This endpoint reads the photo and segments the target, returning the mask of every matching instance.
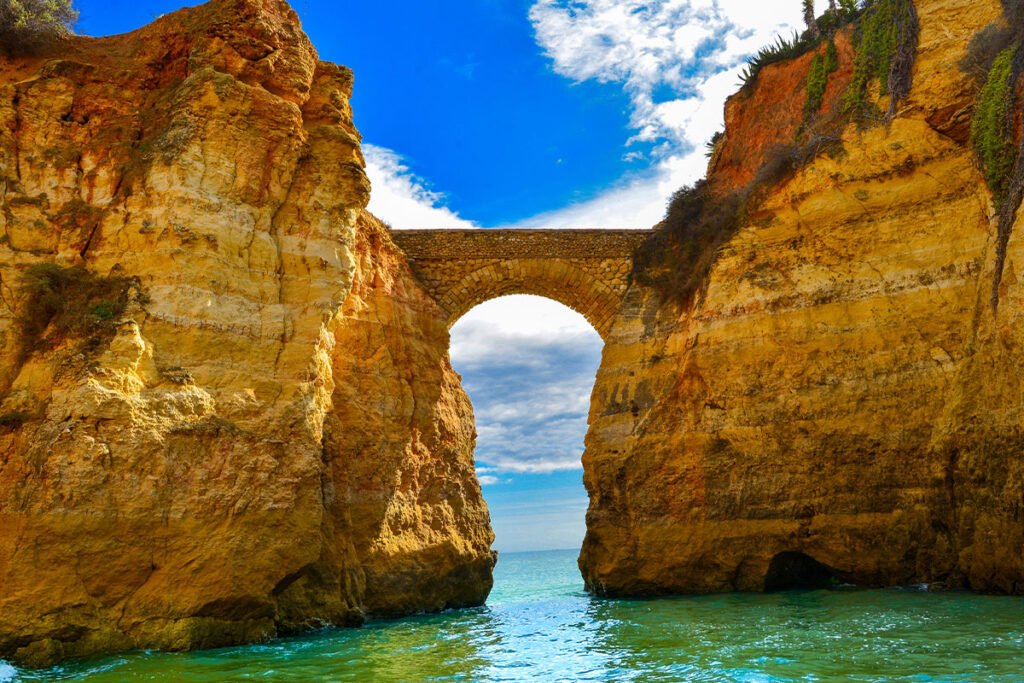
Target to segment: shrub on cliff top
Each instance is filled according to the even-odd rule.
[[[788,38],[777,36],[775,42],[760,49],[756,55],[750,59],[740,74],[740,81],[744,89],[751,88],[756,82],[760,71],[769,65],[785,61],[799,57],[814,47],[816,41],[794,33],[792,37]]]
[[[73,8],[72,0],[0,0],[0,53],[16,54],[31,50],[54,39],[71,33],[72,24],[77,20],[77,11]]]
[[[826,36],[830,36],[834,35],[835,31],[857,19],[861,13],[861,8],[857,0],[840,0],[837,7],[830,1],[830,7],[824,14],[817,18],[816,22],[820,32]]]
[[[856,0],[840,0],[839,4],[830,3],[830,8],[821,17],[813,18],[813,2],[804,2],[804,13],[808,28],[801,34],[795,32],[790,39],[778,35],[773,43],[760,49],[749,61],[740,75],[741,84],[744,89],[750,88],[755,84],[761,70],[769,65],[800,57],[819,45],[824,38],[831,39],[838,29],[856,20],[862,11]]]
[[[27,269],[19,278],[19,292],[21,303],[18,319],[23,359],[39,347],[45,336],[54,341],[70,337],[90,337],[97,338],[113,334],[116,322],[126,308],[132,280],[124,277],[99,277],[81,267],[66,268],[53,264],[38,264]]]
[[[818,37],[820,34],[820,30],[817,23],[815,12],[815,4],[814,0],[802,0],[804,20],[807,27],[808,34],[812,37]]]

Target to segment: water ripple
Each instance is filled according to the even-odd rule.
[[[180,681],[198,683],[221,681],[454,682],[493,683],[529,681],[700,682],[770,683],[838,681],[912,683],[1018,683],[1024,680],[1024,599],[901,590],[796,592],[770,595],[722,595],[673,598],[654,601],[617,601],[594,599],[581,591],[574,553],[503,554],[496,573],[496,589],[486,608],[372,623],[360,629],[329,630],[267,644],[185,654],[141,653],[37,671],[18,671],[0,662],[0,683],[19,681]]]

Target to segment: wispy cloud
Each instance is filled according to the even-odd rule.
[[[722,52],[726,34],[737,29],[713,2],[685,2],[634,0],[592,0],[585,2],[570,0],[540,0],[528,11],[539,44],[551,59],[556,72],[578,82],[590,80],[622,84],[632,101],[632,125],[637,131],[632,140],[651,142],[685,137],[679,121],[671,115],[671,107],[655,102],[655,91],[662,86],[676,92],[688,91],[712,72],[726,68],[713,56]]]
[[[672,153],[676,147],[696,146],[704,141],[708,126],[721,125],[721,106],[725,96],[735,85],[735,71],[747,57],[778,33],[793,30],[800,18],[799,2],[757,3],[743,0],[539,0],[528,10],[538,44],[552,61],[555,72],[578,82],[590,80],[621,84],[630,97],[633,107],[631,122],[636,132],[631,141],[657,143],[661,153]],[[728,88],[708,87],[715,78],[725,73]],[[704,111],[709,102],[715,111]]]
[[[513,480],[500,478],[496,473],[498,470],[492,467],[477,467],[476,472],[477,478],[482,486],[494,486],[500,484],[507,484]]]
[[[648,228],[662,218],[668,197],[680,187],[701,177],[707,168],[703,144],[722,127],[724,100],[737,89],[738,77],[746,59],[778,34],[787,34],[801,26],[799,2],[776,3],[735,0],[537,0],[528,11],[538,45],[551,60],[553,70],[574,82],[593,81],[620,85],[630,98],[632,135],[623,155],[634,163],[647,158],[647,170],[630,174],[594,198],[515,222],[512,227],[565,227]],[[370,210],[396,228],[459,228],[480,227],[448,207],[444,196],[412,173],[406,161],[392,150],[368,144],[363,147],[373,188]]]
[[[563,227],[586,225],[606,227],[649,227],[662,218],[667,199],[676,189],[701,177],[706,169],[703,144],[722,127],[724,100],[736,90],[739,74],[746,59],[779,33],[789,33],[800,25],[799,2],[774,3],[731,0],[538,0],[528,12],[539,44],[558,73],[576,82],[592,80],[620,84],[631,99],[632,147],[645,147],[651,163],[646,173],[628,178],[593,199],[522,221],[517,225]],[[632,155],[643,153],[633,149],[625,153]]]
[[[393,150],[365,143],[362,148],[366,161],[366,171],[372,183],[371,201],[368,207],[369,211],[396,229],[477,228],[476,224],[464,219],[445,205],[444,194],[429,189],[427,182],[413,173],[401,155]]]

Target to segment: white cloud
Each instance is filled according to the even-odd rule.
[[[478,435],[476,458],[483,465],[477,469],[478,477],[494,477],[506,473],[545,473],[580,469],[591,392],[602,346],[600,338],[582,316],[555,302],[534,296],[513,296],[496,299],[476,307],[452,327],[451,358],[474,405]]]
[[[667,200],[675,190],[702,177],[707,167],[703,144],[723,127],[724,100],[737,90],[740,73],[748,57],[780,34],[788,35],[802,26],[800,4],[742,0],[537,0],[528,11],[538,44],[552,61],[553,70],[571,80],[620,84],[631,100],[631,126],[636,130],[624,154],[624,159],[650,158],[652,166],[644,172],[630,175],[596,197],[519,221],[507,227],[542,227],[649,228],[663,217]],[[461,228],[480,227],[445,206],[443,195],[429,189],[393,150],[364,144],[368,173],[374,186],[369,210],[396,228]]]
[[[564,227],[649,228],[663,217],[667,200],[675,190],[702,177],[707,167],[703,144],[723,126],[724,100],[737,89],[738,77],[747,58],[779,34],[788,34],[801,26],[800,4],[742,0],[538,0],[529,11],[538,43],[552,61],[556,72],[578,82],[589,80],[621,84],[632,103],[631,124],[636,131],[630,144],[646,143],[653,146],[654,165],[646,174],[626,179],[595,198],[521,221],[516,227]],[[665,100],[664,92],[676,94]]]
[[[653,172],[627,180],[591,199],[549,212],[542,213],[517,222],[512,227],[632,229],[649,229],[664,217],[667,200],[670,195],[684,185],[693,182],[704,174],[707,162],[702,148],[686,154],[670,157],[656,163]]]
[[[483,456],[494,462],[501,471],[522,474],[550,474],[556,472],[582,470],[581,458],[583,451],[581,447],[578,452],[558,457],[537,457],[529,459],[524,459],[518,454],[507,456],[488,454],[484,453]]]
[[[476,367],[489,362],[494,357],[496,345],[503,344],[500,352],[503,358],[525,365],[536,359],[537,348],[556,343],[573,345],[590,344],[598,335],[582,315],[552,300],[532,295],[515,295],[496,298],[472,309],[452,327],[451,352],[453,358],[458,358],[461,367]]]
[[[680,103],[713,101],[718,111],[724,99],[720,90],[708,94],[704,89],[709,80],[742,64],[746,58],[781,32],[790,32],[800,24],[800,6],[798,2],[776,3],[741,0],[539,0],[528,10],[538,44],[552,60],[556,72],[578,82],[589,80],[621,84],[632,100],[632,126],[638,131],[634,139],[642,141],[665,141],[683,145],[704,142],[695,138],[692,117],[676,115]],[[674,100],[659,103],[657,95],[663,88],[678,95]]]
[[[477,478],[481,486],[493,486],[499,484],[504,484],[511,483],[511,480],[501,478],[495,474],[498,471],[492,467],[477,467],[476,472]]]
[[[475,228],[479,226],[462,218],[444,205],[444,195],[429,189],[424,180],[414,175],[399,154],[389,149],[365,143],[362,148],[366,161],[366,171],[372,183],[372,191],[368,210],[376,216],[396,229],[436,229],[451,228],[456,229]]]

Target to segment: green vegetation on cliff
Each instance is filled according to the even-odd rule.
[[[1013,126],[1014,106],[1014,72],[1013,65],[1017,47],[1010,47],[999,53],[993,63],[977,103],[971,127],[971,140],[982,166],[985,177],[997,204],[1001,204],[1006,198],[1016,155]]]
[[[812,60],[806,88],[807,94],[804,108],[805,116],[810,116],[821,110],[830,75],[839,69],[839,59],[838,52],[834,40],[829,40],[824,55],[816,54]]]
[[[14,54],[31,49],[54,38],[70,33],[72,25],[77,19],[78,13],[73,7],[72,0],[0,0],[0,53]]]
[[[966,57],[961,62],[961,68],[973,75],[981,83],[971,127],[971,141],[996,206],[997,230],[996,257],[989,304],[995,311],[998,307],[1002,278],[1009,242],[1019,208],[1024,202],[1024,140],[1015,140],[1015,117],[1020,113],[1015,94],[1024,74],[1024,0],[1003,0],[1004,15],[1001,21],[989,25],[971,40]]]
[[[1014,118],[1017,113],[1015,91],[1016,86],[1024,72],[1024,0],[1003,0],[1004,17],[981,31],[972,39],[966,56],[961,62],[961,68],[979,81],[980,89],[971,125],[971,141],[997,205],[1007,201],[1013,176],[1017,152],[1014,136]]]
[[[913,65],[918,41],[919,28],[916,10],[911,0],[868,0],[865,4],[855,37],[856,54],[853,77],[845,98],[846,111],[861,116],[873,106],[874,95],[871,86],[876,79],[879,83],[878,96],[888,95],[890,99],[889,116],[893,115],[898,102],[906,98],[910,89]]]

